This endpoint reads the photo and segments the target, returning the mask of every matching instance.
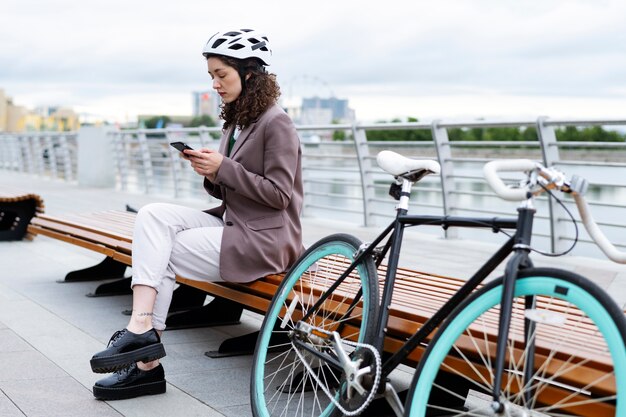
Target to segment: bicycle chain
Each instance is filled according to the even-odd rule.
[[[346,410],[334,397],[313,371],[295,345],[291,342],[293,348],[303,364],[312,377],[322,389],[327,396],[340,411],[346,416],[354,416],[358,415],[367,408],[373,399],[377,391],[380,382],[381,368],[382,366],[379,352],[373,346],[368,344],[348,341],[342,339],[342,342],[350,346],[366,348],[371,351],[375,358],[376,365],[374,382],[366,401],[357,409],[353,411]],[[317,330],[327,333],[329,333],[321,329]]]

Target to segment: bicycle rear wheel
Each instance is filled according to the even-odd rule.
[[[612,299],[601,289],[583,277],[566,271],[544,268],[525,270],[516,283],[512,322],[510,327],[500,398],[510,416],[598,416],[609,417],[626,415],[626,349],[626,321],[623,313]],[[491,408],[497,328],[502,290],[502,278],[479,290],[457,307],[433,339],[418,366],[407,400],[405,415],[416,417],[439,415],[452,416],[469,416],[496,415]]]
[[[328,332],[338,331],[343,339],[367,344],[375,334],[374,324],[378,315],[378,285],[375,265],[372,258],[366,258],[330,296],[317,311],[310,311],[317,300],[342,274],[352,262],[361,242],[350,235],[336,234],[320,240],[307,250],[285,276],[266,314],[258,339],[254,357],[251,381],[251,402],[254,416],[330,416],[338,414],[338,409],[325,392],[324,389],[346,408],[358,407],[363,398],[353,398],[352,402],[345,403],[342,397],[342,373],[304,350],[297,349],[288,336],[306,312],[312,313],[306,323]],[[318,351],[333,355],[333,350],[327,341],[309,338],[306,342],[309,347]],[[344,345],[353,361],[366,350]]]

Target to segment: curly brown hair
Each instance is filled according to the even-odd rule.
[[[221,111],[220,118],[224,120],[223,128],[225,130],[234,125],[241,129],[244,128],[254,121],[266,110],[272,105],[276,103],[280,95],[280,88],[276,80],[276,75],[271,73],[266,72],[266,70],[256,58],[239,59],[218,55],[213,55],[228,65],[236,69],[238,72],[242,81],[242,91],[240,96],[234,101],[230,103],[222,103],[220,107]],[[245,78],[249,73],[249,78]]]

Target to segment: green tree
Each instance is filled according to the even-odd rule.
[[[344,141],[348,139],[351,139],[352,135],[350,133],[346,133],[346,130],[334,130],[332,134],[332,140],[335,141]],[[331,124],[339,124],[339,121],[335,119],[331,120]]]
[[[556,129],[557,141],[576,142],[624,142],[626,138],[626,135],[615,131],[607,131],[601,126],[595,126],[584,128],[580,128],[572,126],[567,126],[567,127]]]
[[[212,127],[216,126],[216,124],[212,117],[208,115],[200,115],[202,116],[197,116],[192,118],[190,122],[188,127],[197,127],[201,126]]]
[[[451,141],[458,141],[467,140],[466,133],[466,131],[460,128],[450,128],[452,129],[448,129],[448,139]]]
[[[538,140],[538,136],[537,131],[535,127],[529,127],[522,130],[522,140],[525,141],[536,141]]]
[[[346,139],[346,135],[345,131],[341,130],[335,130],[337,131],[333,131],[332,138],[333,141],[345,141]]]
[[[368,141],[431,141],[432,137],[430,129],[400,129],[396,130],[372,130],[367,132],[367,137]],[[413,123],[418,122],[418,119],[413,117],[409,117],[406,122]],[[402,119],[395,118],[388,123],[402,123]]]
[[[159,116],[155,116],[148,119],[144,121],[145,128],[149,129],[153,129],[159,127],[165,127],[171,120],[172,119],[168,116],[163,115]]]

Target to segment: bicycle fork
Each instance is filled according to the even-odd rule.
[[[505,405],[500,396],[505,363],[505,356],[507,352],[509,331],[511,322],[516,282],[519,270],[533,266],[528,256],[531,249],[530,245],[534,215],[536,211],[531,204],[531,200],[528,200],[525,206],[518,209],[519,215],[513,250],[514,254],[507,264],[505,270],[501,303],[496,351],[495,369],[491,409],[497,414],[503,414],[505,410]],[[519,388],[523,389],[529,386],[532,379],[534,364],[534,346],[527,346],[528,354],[525,359],[524,387]],[[525,343],[531,343],[531,336],[534,332],[534,322],[525,319]],[[526,299],[525,304],[526,309],[534,307],[535,300],[531,297]],[[531,392],[527,389],[524,395],[528,400],[531,396]]]

